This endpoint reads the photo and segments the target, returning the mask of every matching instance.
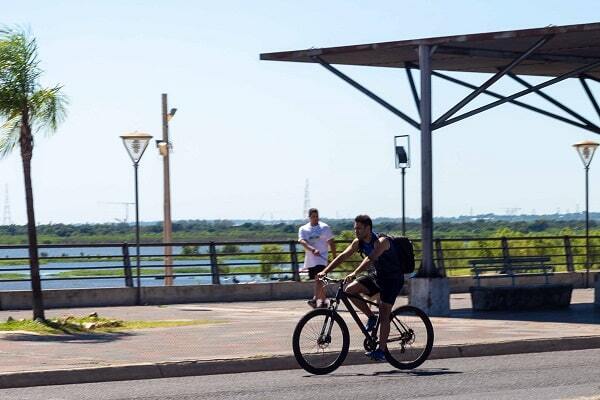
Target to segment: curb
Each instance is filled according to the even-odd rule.
[[[293,355],[276,355],[270,356],[202,361],[197,360],[172,362],[146,363],[87,368],[5,373],[0,373],[0,389],[37,386],[73,384],[114,381],[151,379],[251,372],[300,369]],[[546,339],[534,339],[487,343],[434,346],[428,360],[467,357],[474,357],[543,352],[578,350],[600,348],[600,336],[586,336],[582,337],[569,337]],[[343,365],[356,365],[372,363],[364,355],[362,350],[351,350]]]

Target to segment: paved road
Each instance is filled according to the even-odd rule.
[[[388,364],[379,364],[345,367],[328,376],[312,376],[301,370],[294,370],[195,377],[72,385],[0,390],[0,400],[45,400],[96,399],[100,400],[129,399],[147,400],[236,399],[284,399],[288,400],[313,398],[324,399],[354,399],[358,398],[397,399],[492,399],[496,400],[511,399],[600,399],[600,380],[597,372],[600,368],[600,350],[579,351],[530,354],[428,361],[419,369],[407,372],[393,369]]]

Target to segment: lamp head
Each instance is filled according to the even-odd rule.
[[[174,116],[177,110],[177,108],[171,108],[171,109],[167,115],[167,120],[170,121]]]
[[[394,137],[395,161],[395,168],[403,170],[410,167],[410,139],[409,135],[398,135]]]
[[[128,153],[134,164],[137,164],[141,158],[152,136],[146,133],[136,131],[131,133],[125,134],[120,136]]]
[[[406,151],[404,147],[402,146],[396,146],[396,168],[404,168],[408,167],[408,156]]]
[[[167,142],[163,140],[156,140],[156,147],[158,148],[159,152],[160,155],[164,157],[164,156],[168,155],[170,144]]]
[[[573,145],[578,153],[583,163],[585,168],[588,168],[590,164],[593,157],[595,151],[599,144],[590,140],[579,142]]]

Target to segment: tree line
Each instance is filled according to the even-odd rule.
[[[296,238],[298,229],[302,222],[298,221],[274,223],[254,222],[246,222],[239,224],[225,220],[212,221],[202,220],[190,220],[173,222],[173,237],[175,241],[225,241],[248,240],[288,240]],[[434,236],[438,238],[477,237],[497,236],[498,232],[510,232],[514,235],[558,235],[567,230],[573,234],[584,234],[584,221],[551,221],[547,220],[533,221],[498,221],[478,220],[466,222],[434,222]],[[104,224],[54,224],[38,225],[37,230],[41,244],[62,243],[132,242],[134,236],[133,225],[122,223],[106,223]],[[0,225],[0,244],[26,244],[28,227],[24,225]],[[154,223],[141,225],[141,237],[143,242],[162,242],[162,223]],[[398,234],[401,230],[401,222],[397,220],[380,220],[374,219],[374,229],[379,232]],[[337,219],[326,221],[337,235],[353,229],[353,221],[349,219]],[[407,225],[407,236],[417,239],[420,237],[420,224],[411,221]],[[597,222],[592,220],[589,224],[593,232],[598,226]]]

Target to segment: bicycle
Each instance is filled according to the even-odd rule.
[[[344,292],[344,280],[335,280],[324,276],[323,280],[326,284],[333,283],[340,283],[335,298],[331,299],[329,307],[310,311],[300,319],[294,331],[292,341],[294,356],[301,367],[309,373],[320,375],[332,372],[338,368],[344,361],[349,351],[350,337],[348,328],[344,320],[337,310],[340,304],[343,303],[365,337],[363,344],[364,349],[369,352],[375,350],[379,344],[377,336],[379,325],[379,318],[372,332],[367,331],[351,302],[348,298],[355,298],[368,304],[378,306],[375,302]],[[385,353],[386,360],[393,366],[399,369],[414,369],[426,361],[433,347],[434,335],[432,324],[426,313],[414,306],[406,305],[395,308],[390,319],[390,332]]]

